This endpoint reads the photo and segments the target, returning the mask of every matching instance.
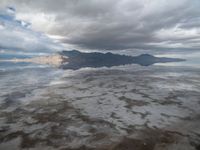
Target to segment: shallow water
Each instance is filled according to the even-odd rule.
[[[136,65],[130,65],[107,68],[85,68],[78,70],[63,70],[47,66],[28,64],[24,66],[21,64],[14,64],[19,67],[14,66],[4,67],[0,72],[0,149],[102,149],[125,150],[129,149],[144,150],[174,150],[179,149],[184,150],[198,150],[200,146],[200,131],[199,127],[200,121],[200,71],[197,67],[175,66],[162,66],[158,65],[154,66],[144,67]]]

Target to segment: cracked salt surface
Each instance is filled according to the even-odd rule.
[[[197,149],[200,144],[200,131],[198,126],[200,122],[200,72],[195,69],[173,69],[170,67],[161,68],[158,66],[148,68],[133,66],[125,67],[114,67],[110,69],[105,68],[97,69],[83,69],[76,71],[68,70],[55,72],[49,69],[50,77],[47,78],[42,76],[41,71],[33,71],[36,79],[27,79],[28,84],[22,84],[20,88],[15,84],[9,83],[9,90],[7,83],[1,84],[1,89],[5,89],[1,92],[0,117],[0,149],[9,145],[8,142],[15,143],[15,149],[25,149],[29,148],[36,149],[109,149],[120,149],[121,145],[140,147],[138,149],[145,150],[146,146],[150,149],[161,150],[171,149],[173,150],[180,149],[182,145],[189,150]],[[2,76],[1,83],[6,79],[13,76],[11,74]],[[43,81],[42,86],[40,81]]]

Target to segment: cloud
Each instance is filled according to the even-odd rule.
[[[0,48],[3,49],[7,49],[7,51],[11,50],[11,51],[15,50],[17,52],[23,51],[26,52],[47,52],[47,53],[60,49],[61,47],[52,40],[45,35],[39,32],[35,32],[34,30],[30,29],[31,23],[21,20],[16,19],[15,15],[16,11],[15,8],[11,7],[6,7],[6,9],[1,9],[0,12]]]
[[[31,23],[31,29],[45,34],[59,42],[66,48],[95,49],[99,50],[104,49],[114,50],[123,49],[168,49],[172,48],[189,49],[199,49],[200,47],[199,40],[200,42],[200,0],[194,0],[145,0],[96,0],[36,0],[32,1],[22,0],[14,1],[16,0],[1,0],[1,6],[13,6],[17,9],[16,18],[20,20],[24,20]]]

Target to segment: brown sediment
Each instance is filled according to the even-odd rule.
[[[44,138],[39,138],[38,136],[32,137],[30,133],[26,133],[21,131],[14,132],[2,137],[0,140],[5,142],[16,138],[21,136],[21,148],[28,148],[35,147],[36,149],[37,144],[42,144],[50,146],[56,149],[71,150],[159,150],[161,149],[166,150],[168,146],[179,143],[180,138],[188,138],[187,135],[182,135],[184,134],[178,132],[161,129],[154,129],[146,127],[142,129],[130,128],[129,135],[119,138],[118,141],[112,142],[112,135],[104,131],[100,131],[96,128],[91,128],[90,133],[88,140],[91,144],[85,143],[87,145],[81,145],[78,147],[72,147],[65,145],[61,145],[65,142],[70,142],[71,138],[78,135],[63,134],[63,129],[69,125],[72,120],[70,122],[70,118],[66,118],[60,115],[67,111],[73,110],[75,112],[74,116],[80,120],[82,120],[84,124],[90,124],[102,126],[106,125],[111,128],[116,128],[111,124],[103,120],[97,119],[93,119],[88,116],[81,114],[80,110],[75,109],[67,103],[64,104],[62,103],[55,106],[58,110],[55,112],[47,112],[54,104],[49,104],[45,112],[33,114],[32,118],[37,120],[36,124],[40,123],[44,124],[50,122],[59,122],[59,125],[52,125],[48,130],[48,135]],[[194,143],[194,147],[198,150],[199,146],[199,143]],[[107,141],[107,143],[98,144],[103,141]],[[39,135],[39,132],[43,132],[41,130],[37,131],[37,135]],[[66,137],[68,139],[62,139]],[[63,146],[66,148],[61,148]]]
[[[142,133],[141,134],[140,137],[135,138],[127,137],[122,138],[117,142],[111,143],[107,145],[105,145],[93,147],[82,146],[78,148],[66,148],[66,150],[109,150],[159,150],[159,148],[163,148],[163,150],[168,146],[172,144],[177,144],[181,138],[183,136],[178,133],[176,133],[168,131],[156,129],[157,130],[150,129],[146,129],[142,131],[137,131]],[[98,141],[99,139],[109,137],[105,134],[98,134],[97,133],[96,138],[92,139],[95,141],[96,140]],[[198,148],[198,145],[195,146]]]
[[[125,137],[120,140],[117,142],[110,142],[109,144],[105,145],[91,146],[93,147],[83,145],[79,147],[74,148],[72,147],[60,148],[63,150],[158,150],[158,148],[162,147],[163,149],[168,146],[175,143],[177,144],[182,137],[183,135],[179,134],[179,133],[156,129],[157,130],[149,129],[145,129],[137,132],[141,132],[140,136],[133,138],[129,137]],[[33,138],[32,138],[27,134],[21,131],[14,133],[8,135],[4,141],[10,140],[20,136],[22,138],[21,147],[22,148],[29,148],[34,147],[38,143],[44,143],[54,147],[55,148],[59,148],[61,145],[60,146],[55,144],[50,141],[53,139],[62,139],[62,135],[56,134],[53,133],[49,135],[47,139]],[[97,133],[93,135],[94,137],[91,142],[95,142],[100,141],[103,139],[107,139],[109,142],[109,138],[110,138],[107,134],[103,133]],[[196,150],[198,150],[199,145],[197,143],[196,146],[195,144]]]
[[[139,136],[134,138],[129,137],[125,137],[120,141],[112,146],[109,150],[160,150],[157,148],[161,147],[164,148],[172,144],[177,143],[178,143],[179,139],[183,138],[181,137],[183,136],[178,133],[176,133],[164,130],[158,129],[152,129],[148,128],[137,132],[141,132]]]
[[[155,143],[150,141],[144,141],[136,139],[125,138],[115,146],[109,150],[153,150],[153,149],[155,145]]]

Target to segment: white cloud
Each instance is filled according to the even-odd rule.
[[[30,23],[20,20],[16,19],[15,16],[15,12],[13,7],[13,9],[7,8],[7,10],[1,10],[0,23],[0,33],[1,31],[0,38],[0,48],[3,49],[14,50],[18,51],[37,52],[47,52],[47,53],[62,49],[61,45],[55,42],[45,35],[39,32],[29,29]]]

